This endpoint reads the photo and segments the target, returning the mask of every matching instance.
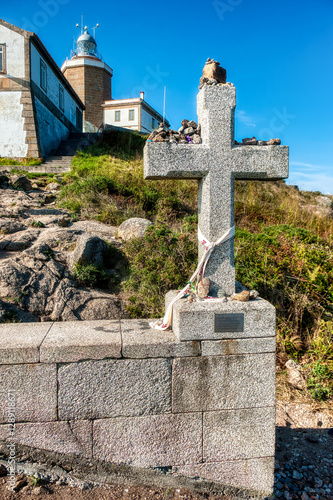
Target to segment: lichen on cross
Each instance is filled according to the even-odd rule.
[[[165,178],[176,179],[199,179],[198,224],[202,234],[211,242],[215,242],[234,225],[234,179],[257,180],[276,180],[288,177],[289,163],[289,146],[253,146],[235,145],[234,134],[236,95],[236,90],[232,83],[220,85],[205,85],[199,92],[197,99],[198,120],[201,127],[202,145],[146,142],[144,153],[144,179],[161,179]],[[235,290],[234,238],[214,248],[205,273],[211,282],[210,294],[214,296],[231,295]],[[199,258],[205,249],[199,244]]]

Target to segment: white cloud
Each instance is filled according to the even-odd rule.
[[[256,127],[256,124],[252,122],[254,121],[253,118],[248,115],[245,110],[236,110],[236,119],[248,126],[255,127]]]
[[[290,161],[290,165],[297,166],[301,166],[307,168],[311,168],[315,169],[318,168],[318,165],[312,164],[296,161],[292,161],[291,163]]]
[[[307,173],[300,171],[293,171],[287,180],[287,184],[293,184],[298,186],[301,190],[312,191],[319,191],[324,194],[329,194],[333,193],[333,176],[326,175],[323,171],[316,171],[316,173]]]

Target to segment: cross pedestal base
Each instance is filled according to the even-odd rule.
[[[264,492],[268,495],[272,493],[274,481],[275,431],[275,308],[265,300],[261,299],[244,303],[234,301],[225,303],[217,300],[197,302],[192,303],[183,298],[174,305],[173,318],[173,332],[178,341],[201,341],[201,356],[183,358],[175,363],[173,377],[173,413],[202,412],[203,424],[203,462],[179,467],[179,473],[245,488],[255,488]],[[169,292],[166,297],[167,304],[173,299],[175,292]]]

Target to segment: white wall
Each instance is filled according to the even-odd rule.
[[[47,90],[46,95],[59,110],[59,83],[64,87],[64,116],[76,127],[76,109],[77,105],[76,102],[66,89],[62,84],[58,77],[53,71],[46,61],[39,53],[35,46],[31,44],[31,79],[40,89],[40,63],[41,57],[47,67]]]
[[[129,105],[128,108],[120,108],[110,109],[104,108],[104,123],[110,125],[138,130],[139,120],[139,109],[137,106],[133,106]],[[134,120],[129,120],[129,112],[130,108],[134,110]],[[115,121],[115,112],[116,110],[120,111],[120,121]]]
[[[0,92],[0,156],[7,157],[26,157],[28,152],[28,146],[25,142],[26,133],[23,129],[24,121],[22,117],[23,106],[20,102],[21,95],[21,91],[11,91],[7,92]]]
[[[152,122],[152,115],[149,114],[146,110],[142,109],[141,122],[141,132],[149,132],[153,131]],[[158,128],[159,124],[158,120],[155,119],[155,128]]]
[[[8,76],[12,76],[18,78],[24,78],[25,76],[24,46],[24,37],[20,34],[13,31],[1,25],[0,26],[0,43],[6,43],[6,71]],[[7,76],[5,75],[0,75],[0,77]]]

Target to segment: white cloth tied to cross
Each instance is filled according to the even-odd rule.
[[[235,236],[235,226],[234,226],[215,242],[209,242],[209,240],[203,236],[199,226],[198,229],[198,239],[205,248],[205,251],[195,271],[185,286],[170,303],[165,313],[164,318],[151,323],[150,324],[151,327],[158,330],[166,330],[172,325],[173,306],[178,300],[187,295],[194,281],[197,280],[197,286],[204,276],[206,267],[213,250],[216,246],[226,242]]]

